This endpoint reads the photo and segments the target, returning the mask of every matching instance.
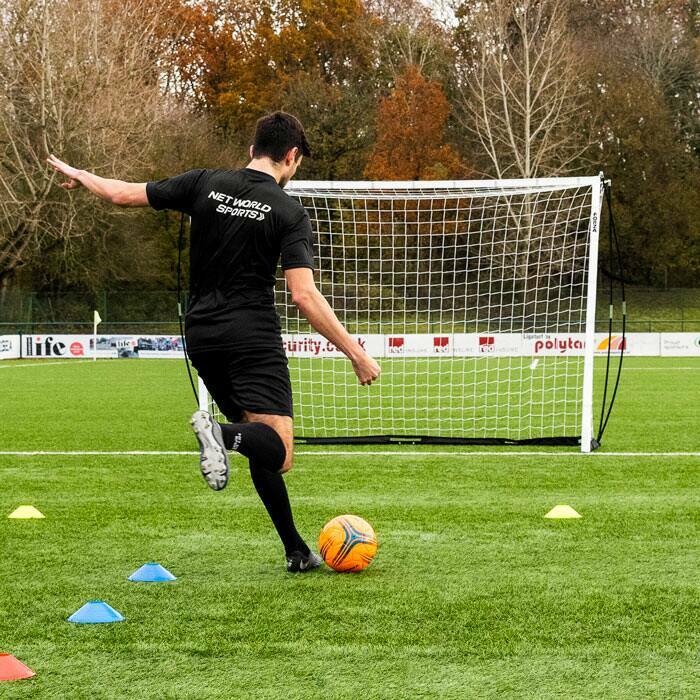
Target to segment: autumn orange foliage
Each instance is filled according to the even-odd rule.
[[[378,109],[376,142],[364,171],[366,177],[376,180],[434,180],[454,178],[464,174],[465,169],[454,149],[448,144],[444,143],[446,123],[450,113],[449,103],[441,87],[437,82],[426,79],[417,67],[409,65],[398,79],[392,92],[380,102]]]
[[[283,107],[285,93],[301,76],[320,74],[327,85],[347,85],[354,74],[369,72],[371,65],[370,47],[366,46],[366,25],[372,21],[360,0],[239,0],[232,2],[217,0],[199,0],[193,3],[182,0],[166,0],[179,4],[178,14],[181,23],[175,40],[174,62],[188,97],[194,98],[198,106],[214,113],[219,123],[235,132],[248,131],[259,117],[267,111]]]

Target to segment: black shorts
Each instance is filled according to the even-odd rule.
[[[189,353],[192,364],[203,380],[210,394],[223,414],[232,422],[240,422],[244,410],[254,413],[289,416],[293,416],[292,392],[286,355],[280,343],[279,347],[254,348],[243,350],[239,348],[199,349]]]

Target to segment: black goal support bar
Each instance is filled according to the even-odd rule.
[[[580,436],[547,437],[520,439],[500,438],[479,438],[403,435],[370,435],[372,436],[322,437],[313,437],[299,436],[295,437],[295,442],[310,445],[375,445],[398,444],[421,445],[485,445],[518,446],[536,445],[545,446],[579,446],[581,442]]]

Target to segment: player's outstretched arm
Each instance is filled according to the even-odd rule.
[[[47,159],[47,163],[57,172],[66,176],[68,180],[61,183],[61,187],[68,190],[76,189],[82,186],[101,198],[119,206],[132,207],[145,206],[149,204],[146,193],[146,183],[131,183],[119,180],[103,178],[87,171],[75,168],[62,161],[52,154]]]
[[[314,329],[330,341],[350,359],[354,370],[361,384],[369,385],[380,376],[380,367],[373,358],[369,356],[349,334],[340,322],[325,298],[316,287],[311,269],[305,268],[295,268],[284,271],[287,285],[291,293],[293,302],[307,319]]]

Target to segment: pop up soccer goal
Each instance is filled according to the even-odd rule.
[[[295,397],[295,431],[301,441],[324,443],[423,442],[465,444],[549,444],[580,445],[582,451],[591,451],[593,442],[593,377],[596,283],[602,176],[524,180],[434,182],[291,182],[286,191],[307,209],[316,235],[317,284],[350,333],[378,360],[383,374],[370,388],[359,385],[349,363],[330,343],[313,331],[291,302],[282,278],[278,281],[277,300]],[[200,380],[200,405],[216,412]]]

